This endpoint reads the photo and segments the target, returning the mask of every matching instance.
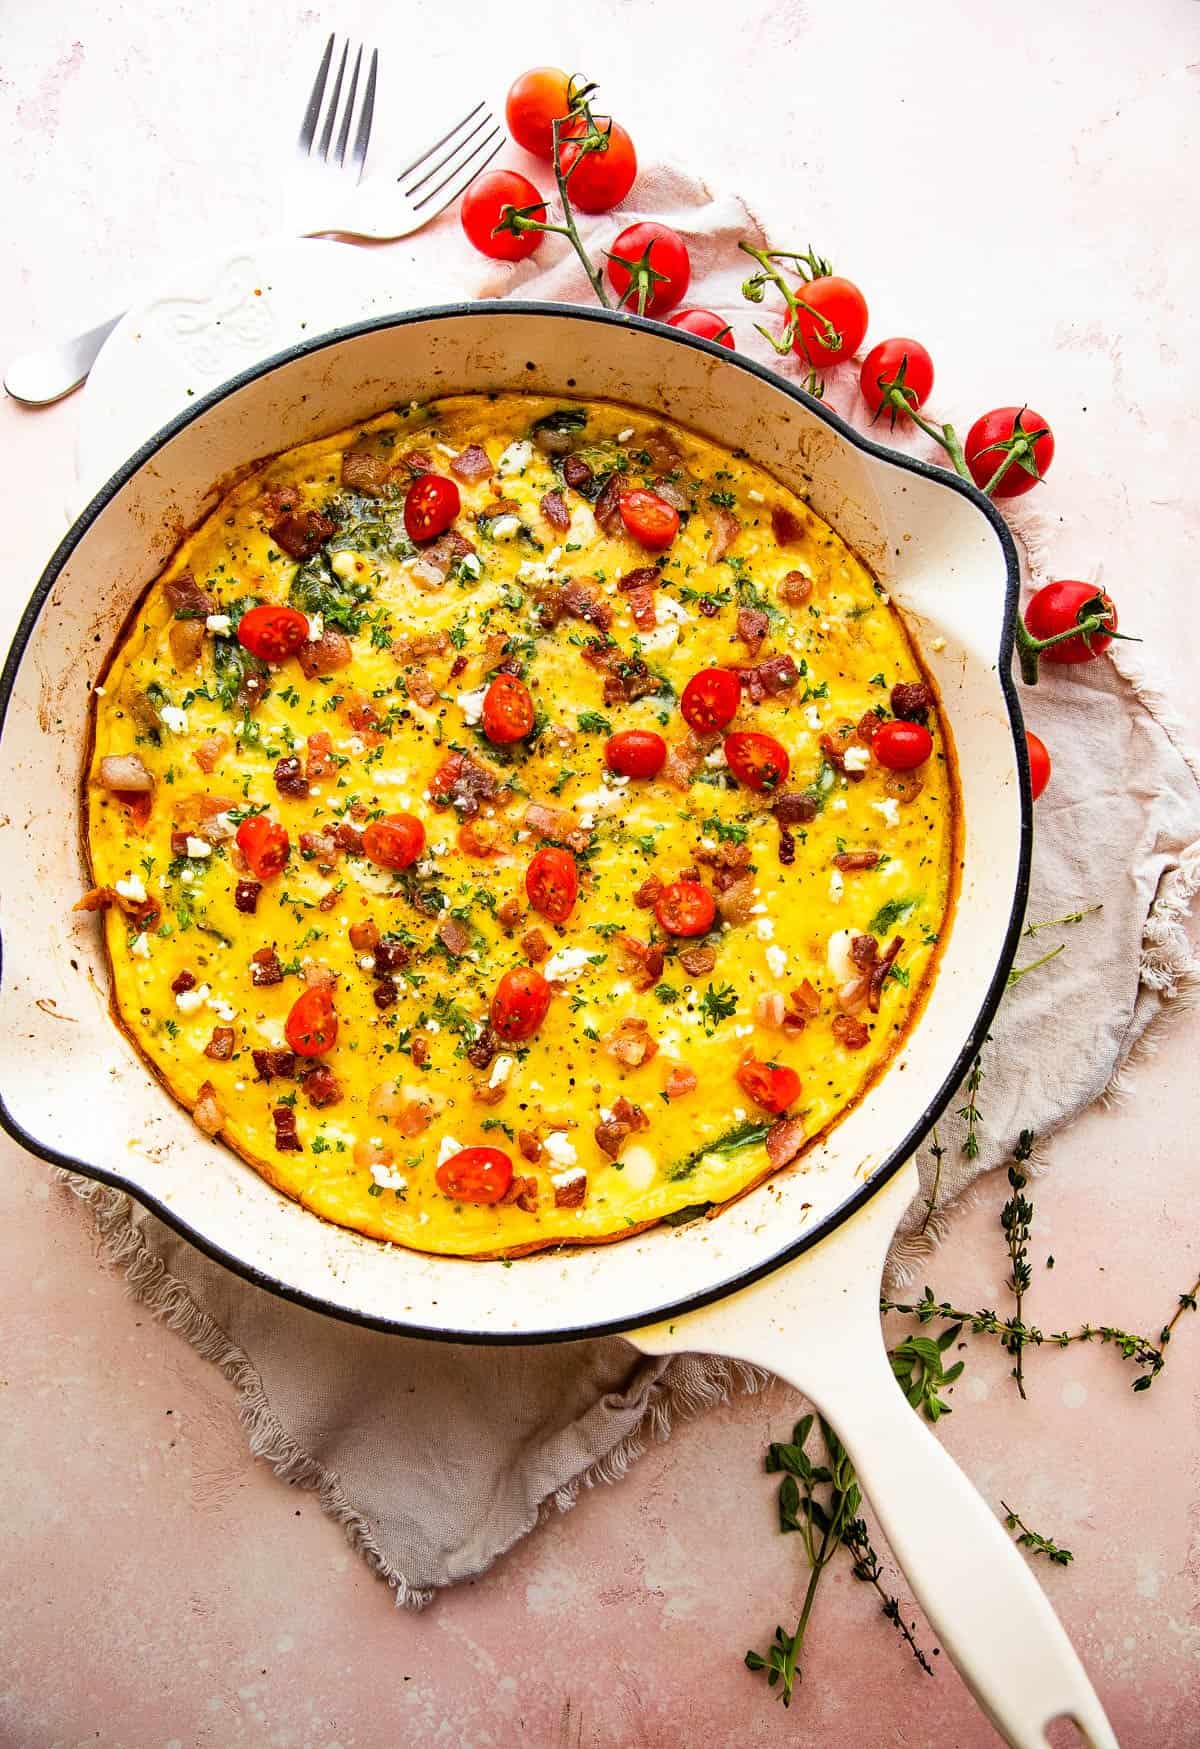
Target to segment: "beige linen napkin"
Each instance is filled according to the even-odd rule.
[[[283,1481],[318,1489],[323,1504],[403,1605],[421,1606],[435,1590],[481,1573],[553,1507],[569,1508],[580,1486],[617,1479],[650,1439],[667,1437],[674,1416],[694,1413],[760,1381],[754,1369],[703,1356],[647,1361],[619,1339],[497,1350],[412,1341],[350,1327],[273,1298],[213,1264],[120,1193],[71,1176],[69,1187],[90,1206],[111,1259],[126,1269],[133,1293],[223,1370],[237,1391],[252,1454],[271,1463]],[[1200,884],[1200,782],[1167,712],[1139,673],[1129,645],[1116,645],[1111,660],[1045,680],[1022,698],[1032,724],[1054,749],[1055,781],[1038,807],[1030,919],[1055,918],[1103,900],[1103,910],[1068,931],[1039,934],[1026,959],[1065,938],[1069,945],[1052,967],[1030,975],[1006,998],[985,1051],[980,1154],[967,1160],[956,1120],[946,1121],[938,1209],[1005,1157],[1021,1125],[1047,1136],[1112,1086],[1151,1028],[1197,977],[1184,929],[1187,906]],[[588,233],[599,248],[636,215],[663,218],[687,235],[694,265],[692,301],[734,320],[740,345],[773,363],[738,294],[746,266],[737,238],[762,236],[752,213],[677,170],[658,167],[639,179],[637,212],[590,222]],[[591,297],[578,263],[554,241],[515,270],[479,262],[450,214],[395,252],[397,309],[461,296]],[[1036,513],[1014,522],[1039,578],[1050,559]],[[830,401],[850,419],[864,418],[851,371],[830,385]],[[923,1192],[903,1230],[920,1226],[932,1187],[932,1160],[920,1159]],[[923,1238],[900,1239],[893,1261],[902,1270],[938,1226],[937,1215]]]

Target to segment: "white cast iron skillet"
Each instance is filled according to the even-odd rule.
[[[725,349],[649,322],[570,307],[495,303],[422,311],[337,332],[262,364],[196,404],[137,453],[86,509],[53,557],[22,621],[0,683],[0,773],[7,815],[0,824],[0,1121],[38,1155],[127,1190],[207,1252],[257,1284],[329,1314],[399,1333],[470,1342],[546,1341],[620,1330],[645,1351],[706,1350],[761,1362],[806,1391],[835,1423],[913,1589],[975,1694],[1012,1745],[1035,1749],[1053,1716],[1071,1714],[1098,1748],[1116,1743],[1085,1673],[1045,1598],[997,1521],[906,1403],[889,1373],[876,1304],[885,1248],[916,1186],[910,1156],[956,1087],[998,1003],[1024,914],[1030,843],[1029,771],[1009,667],[1018,577],[1012,538],[989,503],[949,474],[883,450],[781,379]],[[965,817],[962,891],[939,975],[923,1017],[882,1080],[821,1147],[713,1220],[657,1229],[620,1243],[532,1257],[511,1266],[411,1255],[326,1224],[279,1195],[223,1147],[208,1141],[156,1083],[109,1017],[99,932],[70,912],[85,880],[78,849],[78,801],[89,687],[126,614],[230,471],[399,402],[492,388],[607,398],[658,411],[755,460],[810,501],[876,571],[909,616],[933,662],[960,765]]]

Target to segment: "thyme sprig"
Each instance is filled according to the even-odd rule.
[[[1016,1538],[1018,1544],[1044,1556],[1053,1563],[1066,1566],[1075,1558],[1071,1550],[1058,1546],[1053,1540],[1029,1528],[1015,1511],[1002,1501],[1001,1506],[1006,1516],[1004,1521],[1007,1529],[1020,1532]]]
[[[1058,917],[1037,922],[1027,922],[1022,931],[1023,936],[1032,937],[1043,930],[1052,927],[1074,925],[1103,910],[1103,904],[1098,902]]]
[[[977,1101],[978,1092],[983,1078],[982,1061],[982,1051],[975,1057],[964,1084],[967,1100],[966,1104],[958,1110],[957,1115],[964,1119],[967,1127],[962,1144],[962,1151],[967,1160],[975,1160],[980,1152],[979,1129],[981,1118]]]
[[[919,1235],[925,1235],[936,1207],[942,1172],[943,1161],[946,1149],[940,1142],[937,1128],[935,1124],[931,1130],[930,1153],[934,1161],[934,1177],[921,1226],[918,1230]]]
[[[1032,1203],[1024,1194],[1029,1179],[1023,1169],[1032,1153],[1035,1138],[1028,1129],[1021,1131],[1008,1172],[1008,1178],[1012,1193],[1002,1207],[999,1223],[1005,1236],[1011,1267],[1009,1285],[1013,1291],[1015,1304],[1014,1330],[1004,1344],[1016,1359],[1013,1374],[1021,1398],[1026,1399],[1023,1368],[1024,1340],[1023,1334],[1023,1301],[1032,1281],[1028,1250],[1034,1212]]]

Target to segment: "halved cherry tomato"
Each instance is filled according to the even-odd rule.
[[[421,821],[409,813],[396,813],[368,823],[363,835],[363,850],[369,860],[381,867],[396,870],[406,869],[417,860],[425,847],[425,830]]]
[[[498,982],[490,1008],[490,1019],[493,1030],[504,1042],[519,1042],[532,1036],[541,1025],[548,1011],[552,993],[549,983],[536,971],[527,967],[515,967],[504,974]]]
[[[618,506],[621,518],[627,532],[644,547],[652,551],[662,550],[670,545],[678,531],[680,518],[677,510],[653,491],[639,488],[619,495]]]
[[[681,700],[681,714],[689,726],[701,734],[723,729],[735,716],[740,702],[740,679],[732,670],[714,667],[698,671],[686,683]]]
[[[891,771],[906,771],[914,769],[927,761],[933,750],[932,738],[928,729],[922,724],[899,720],[883,723],[871,739],[871,752],[880,765]]]
[[[287,830],[280,824],[263,815],[256,815],[242,821],[237,828],[235,840],[253,876],[260,881],[280,874],[290,858],[290,842]]]
[[[799,312],[792,349],[802,358],[806,358],[818,373],[852,356],[861,345],[867,331],[868,311],[866,302],[859,288],[844,277],[828,275],[814,280],[797,288],[798,298],[810,308]]]
[[[860,370],[860,388],[872,417],[877,417],[886,402],[894,419],[905,417],[902,409],[886,396],[886,389],[895,386],[910,410],[918,410],[931,393],[934,379],[933,361],[926,348],[911,338],[896,337],[880,342],[867,353]]]
[[[1055,447],[1052,431],[1040,414],[1025,406],[994,409],[977,419],[970,429],[964,447],[965,460],[977,487],[986,488],[1010,453],[1016,456],[990,494],[996,499],[1023,495],[1043,478],[1053,459]]]
[[[760,793],[773,791],[787,778],[790,768],[790,758],[785,748],[773,737],[755,731],[740,731],[725,737],[724,748],[727,765],[737,779],[747,787]]]
[[[689,937],[704,934],[713,924],[716,914],[715,901],[710,891],[697,881],[683,878],[664,886],[654,903],[655,914],[661,927],[670,935]]]
[[[472,245],[481,253],[493,259],[515,261],[527,258],[541,246],[545,233],[537,230],[514,231],[499,228],[507,207],[516,209],[538,222],[546,222],[546,207],[538,190],[527,178],[513,170],[486,171],[474,181],[463,196],[460,212],[462,227]]]
[[[534,727],[535,709],[532,697],[527,687],[518,677],[505,673],[496,675],[489,685],[483,701],[481,715],[484,733],[491,742],[502,745],[516,742],[526,737]]]
[[[472,1146],[460,1150],[437,1167],[435,1176],[438,1186],[446,1196],[456,1201],[483,1204],[498,1203],[507,1192],[513,1180],[513,1166],[510,1157],[501,1150],[486,1146]]]
[[[628,227],[618,235],[608,253],[607,276],[619,299],[619,307],[650,316],[661,316],[681,302],[687,291],[691,273],[690,259],[684,239],[673,229],[657,222],[643,221]]]
[[[315,986],[306,990],[295,1002],[285,1022],[285,1035],[289,1046],[296,1054],[306,1057],[316,1057],[333,1048],[339,1028],[330,990],[324,986]]]
[[[450,527],[460,510],[461,502],[458,488],[453,480],[429,472],[421,476],[410,486],[404,505],[405,527],[410,539],[418,543],[431,541]]]
[[[734,340],[731,326],[719,314],[707,309],[695,307],[676,311],[667,318],[668,325],[721,344],[730,349],[734,349]]]
[[[533,908],[552,922],[562,924],[575,906],[579,887],[578,869],[574,857],[568,850],[552,846],[543,848],[536,852],[527,869],[525,880],[526,893]]]
[[[263,604],[249,609],[242,615],[237,632],[239,642],[252,654],[266,662],[280,663],[296,653],[309,639],[309,623],[305,614],[294,608],[281,605]]]
[[[1030,773],[1032,798],[1036,801],[1046,789],[1052,773],[1052,765],[1049,753],[1043,741],[1031,731],[1026,731],[1026,736]]]
[[[756,1104],[769,1113],[776,1114],[785,1110],[795,1102],[801,1091],[801,1082],[795,1071],[785,1065],[748,1058],[736,1070],[736,1079],[747,1096]]]
[[[605,747],[605,759],[608,769],[616,774],[636,778],[652,778],[661,770],[668,754],[666,741],[657,732],[646,730],[628,730],[619,732],[610,737]]]
[[[624,128],[607,117],[594,117],[597,127],[607,136],[604,149],[583,152],[573,142],[587,134],[586,120],[579,117],[568,121],[560,131],[559,163],[567,178],[571,203],[576,209],[589,213],[606,212],[623,200],[633,186],[637,172],[637,158],[631,138]]]
[[[553,121],[567,117],[570,105],[569,90],[570,81],[566,72],[559,68],[544,66],[526,71],[514,81],[507,95],[505,113],[509,133],[515,142],[531,153],[549,162],[553,160]]]
[[[1094,585],[1075,580],[1060,580],[1043,585],[1032,597],[1025,611],[1025,625],[1032,635],[1040,639],[1059,635],[1092,615],[1103,615],[1114,632],[1118,624],[1116,608],[1110,597]],[[1069,665],[1092,661],[1111,645],[1112,638],[1101,631],[1065,639],[1042,652],[1042,659],[1049,662]]]

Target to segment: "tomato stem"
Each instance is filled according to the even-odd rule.
[[[1093,634],[1102,634],[1107,637],[1122,636],[1114,631],[1110,615],[1102,612],[1085,615],[1072,627],[1043,639],[1033,637],[1019,613],[1014,624],[1022,677],[1026,684],[1037,684],[1040,655],[1047,649],[1077,637],[1087,638]]]
[[[607,138],[596,125],[587,101],[587,95],[594,87],[588,86],[576,97],[572,89],[571,112],[569,117],[555,119],[552,124],[555,179],[563,212],[564,225],[557,228],[567,236],[601,305],[608,310],[612,308],[600,271],[591,260],[580,238],[568,190],[569,176],[588,152],[607,149]],[[564,120],[575,120],[579,115],[586,119],[587,131],[575,141],[576,153],[569,170],[564,173],[560,150],[560,131]]]
[[[798,297],[795,290],[774,263],[778,259],[785,259],[797,264],[803,284],[814,278],[825,277],[830,274],[830,264],[815,256],[810,246],[808,254],[803,256],[794,252],[760,249],[742,239],[737,246],[759,264],[760,270],[743,283],[742,292],[748,301],[760,303],[767,282],[774,284],[784,297],[789,317],[778,339],[761,325],[756,324],[756,329],[781,357],[793,351],[801,311],[810,315],[823,328],[825,341],[831,351],[841,347],[842,335],[828,318]],[[804,358],[815,374],[815,364],[802,340]],[[806,273],[805,265],[813,270]]]

